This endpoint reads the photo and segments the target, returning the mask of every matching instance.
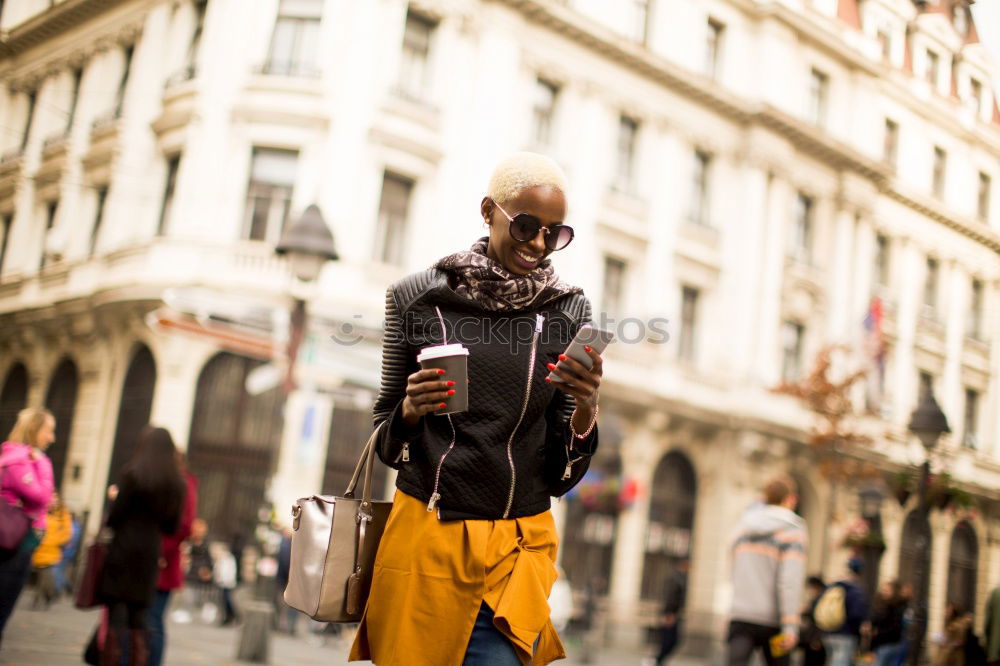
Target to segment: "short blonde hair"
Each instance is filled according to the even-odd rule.
[[[47,421],[55,422],[54,416],[49,410],[42,407],[30,407],[20,411],[16,422],[7,439],[11,441],[30,445],[34,447],[38,447],[38,434]]]
[[[502,205],[517,196],[519,192],[527,188],[539,186],[548,186],[556,189],[565,194],[567,185],[566,175],[557,163],[551,157],[531,152],[518,152],[500,161],[495,168],[489,182],[487,196],[498,204]]]

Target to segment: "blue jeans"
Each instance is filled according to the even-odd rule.
[[[882,645],[877,648],[875,652],[876,660],[876,666],[897,666],[901,661],[905,653],[906,646],[906,642],[900,642]]]
[[[511,643],[504,634],[493,625],[494,611],[483,601],[476,619],[463,662],[463,666],[520,666],[521,663]]]
[[[149,632],[149,653],[148,666],[161,666],[165,649],[165,616],[169,603],[171,591],[157,590],[147,616],[147,624]]]
[[[844,634],[828,634],[823,637],[823,643],[827,653],[827,666],[851,666],[854,660],[854,656],[858,646],[858,637]]]

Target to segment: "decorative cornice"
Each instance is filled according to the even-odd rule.
[[[41,44],[69,30],[79,26],[83,22],[129,0],[65,0],[34,16],[7,33],[6,38],[0,37],[0,58],[15,56],[34,46]]]

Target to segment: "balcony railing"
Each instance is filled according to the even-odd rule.
[[[320,78],[322,74],[322,70],[312,64],[296,62],[268,61],[256,67],[255,72],[259,74],[275,76],[282,76],[300,78]]]

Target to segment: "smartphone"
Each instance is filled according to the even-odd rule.
[[[588,346],[600,354],[614,339],[613,331],[597,328],[589,324],[585,324],[579,330],[564,352],[565,355],[576,360],[589,369],[592,365],[592,359],[583,347]],[[550,371],[548,378],[552,383],[560,383],[564,381]],[[559,361],[556,365],[563,368],[563,362]]]

